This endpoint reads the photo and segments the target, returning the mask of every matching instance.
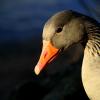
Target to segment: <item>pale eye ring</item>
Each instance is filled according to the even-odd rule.
[[[62,27],[58,27],[56,31],[56,33],[60,33],[62,31]]]

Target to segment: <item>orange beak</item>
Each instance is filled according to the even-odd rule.
[[[39,74],[41,70],[45,67],[47,63],[49,63],[57,56],[59,49],[55,48],[50,42],[51,41],[45,41],[44,39],[43,43],[43,47],[42,50],[39,61],[38,61],[37,65],[36,65],[34,70],[37,75]]]

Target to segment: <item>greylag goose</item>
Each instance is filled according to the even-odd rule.
[[[74,11],[68,10],[70,11],[63,11],[59,12],[53,16],[48,20],[44,26],[43,33],[43,46],[40,58],[34,70],[37,75],[38,75],[43,68],[55,58],[56,58],[58,54],[62,51],[66,50],[68,47],[72,45],[80,42],[83,45],[84,49],[84,56],[82,66],[82,80],[84,88],[90,100],[100,100],[100,27],[98,22],[92,18],[89,17]]]

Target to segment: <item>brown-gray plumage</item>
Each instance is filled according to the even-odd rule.
[[[88,96],[91,100],[100,100],[100,26],[98,22],[91,18],[82,14],[72,11],[64,11],[60,12],[51,17],[46,23],[44,27],[43,34],[43,41],[48,41],[56,48],[60,50],[64,50],[68,48],[68,47],[72,45],[80,42],[83,45],[84,49],[84,55],[82,67],[82,80],[84,87],[85,90]]]

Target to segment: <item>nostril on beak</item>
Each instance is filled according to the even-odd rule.
[[[45,58],[46,57],[48,53],[46,52],[44,52],[44,60]]]

